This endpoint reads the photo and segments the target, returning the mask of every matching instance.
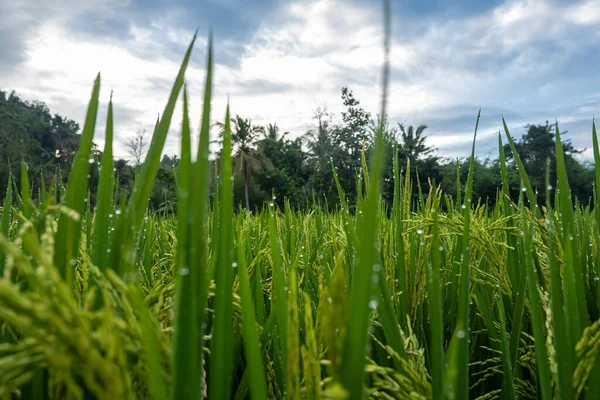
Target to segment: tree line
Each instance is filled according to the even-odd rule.
[[[419,191],[427,194],[431,185],[440,186],[447,195],[457,195],[459,182],[465,182],[468,171],[468,160],[442,158],[426,142],[427,125],[390,124],[365,110],[349,88],[341,89],[341,99],[344,107],[341,123],[333,123],[332,115],[325,106],[314,110],[312,128],[299,137],[292,138],[274,122],[264,126],[253,124],[251,120],[237,115],[231,120],[234,155],[234,200],[238,206],[253,210],[271,201],[282,207],[286,198],[293,207],[310,207],[314,201],[334,207],[339,200],[334,171],[351,208],[357,195],[358,180],[363,172],[363,153],[368,160],[378,127],[383,125],[387,151],[382,190],[383,199],[390,203],[393,197],[393,156],[397,157],[401,166],[409,166],[413,183],[413,195],[417,200]],[[65,183],[79,142],[79,125],[72,120],[50,112],[46,105],[40,101],[26,102],[11,92],[0,91],[0,197],[4,194],[10,173],[18,186],[21,160],[26,163],[34,194],[43,186]],[[544,201],[546,159],[555,160],[554,124],[527,125],[525,133],[514,142],[534,188],[538,188],[540,202]],[[176,211],[176,179],[179,160],[176,155],[163,155],[150,200],[150,207],[155,210]],[[131,192],[148,138],[143,131],[139,131],[125,142],[133,161],[115,160],[115,169],[118,197],[127,197]],[[584,204],[590,202],[592,196],[593,168],[574,157],[582,151],[567,141],[564,148],[572,193]],[[476,159],[472,197],[493,206],[500,184],[500,168],[499,159]],[[509,146],[504,146],[509,169],[508,174],[511,197],[518,198],[520,180]],[[90,172],[90,187],[97,187],[98,168],[102,153],[94,146]],[[551,182],[556,180],[555,165],[551,164]],[[220,157],[218,150],[213,156],[213,165],[217,164]],[[90,193],[91,204],[95,202],[95,193]]]

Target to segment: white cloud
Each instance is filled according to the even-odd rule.
[[[391,57],[393,69],[388,110],[392,118],[414,124],[427,123],[429,118],[441,120],[438,110],[455,107],[467,112],[471,106],[474,121],[478,106],[523,111],[544,109],[556,113],[549,103],[566,81],[570,60],[585,44],[592,45],[600,35],[594,24],[600,21],[600,0],[558,7],[543,0],[509,1],[482,15],[436,21],[425,27],[419,36],[404,35],[405,20],[397,21],[398,38],[394,41]],[[266,15],[257,30],[242,43],[223,41],[228,49],[240,50],[235,65],[216,64],[213,116],[221,121],[229,93],[233,113],[252,118],[255,123],[277,122],[282,129],[297,135],[303,133],[312,122],[311,115],[317,101],[328,104],[339,120],[341,110],[340,87],[348,85],[366,109],[375,114],[380,110],[380,74],[383,57],[381,15],[378,7],[359,6],[343,0],[296,1],[279,3],[280,10]],[[185,46],[193,32],[175,23],[185,10],[177,7],[144,26],[131,24],[129,40],[107,42],[74,36],[64,25],[67,20],[92,9],[96,2],[71,0],[66,14],[55,13],[39,21],[28,37],[25,63],[12,75],[0,76],[0,87],[14,88],[28,98],[46,100],[51,110],[81,121],[96,72],[102,71],[104,105],[111,89],[115,92],[116,117],[120,106],[126,108],[126,118],[117,121],[116,133],[122,137],[144,125],[151,130],[157,114],[162,111],[183,54],[173,59],[172,52],[144,52],[138,50],[159,48],[167,43]],[[191,64],[187,76],[193,124],[198,125],[204,80],[203,65]],[[440,149],[446,144],[471,143],[472,129],[463,133],[439,123],[431,133]],[[167,144],[166,153],[177,152],[178,138],[172,134]],[[13,7],[8,9],[16,18],[27,18],[21,11],[28,8]],[[179,130],[180,112],[178,107],[172,125],[173,133]],[[595,103],[583,105],[585,112],[598,112],[596,96]],[[116,155],[125,156],[124,148],[117,146]],[[108,6],[95,12],[114,13]],[[203,47],[206,41],[202,38],[195,47]],[[544,44],[551,43],[555,48],[549,51]],[[99,121],[99,142],[103,130]],[[267,83],[276,89],[266,90]]]
[[[592,24],[600,22],[600,2],[596,0],[592,0],[587,2],[570,7],[566,15],[568,19],[569,19],[577,23],[577,24],[586,25]]]
[[[58,21],[52,20],[40,26],[38,32],[27,40],[26,61],[9,78],[3,77],[1,85],[12,87],[27,98],[44,100],[52,111],[60,113],[82,123],[96,73],[101,72],[101,117],[105,115],[109,95],[114,90],[116,137],[115,154],[120,157],[128,157],[121,143],[125,137],[142,128],[152,131],[157,115],[162,112],[183,56],[176,60],[163,57],[159,54],[153,59],[142,58],[118,43],[82,40],[72,36]],[[131,32],[134,38],[132,45],[142,47],[149,45],[155,39],[153,31],[133,26]],[[96,143],[103,144],[104,120],[99,117],[97,126]],[[203,69],[198,66],[189,66],[188,76],[204,76]],[[185,34],[176,30],[164,30],[165,35],[170,35],[176,40],[182,41]],[[181,115],[180,104],[174,117],[172,127],[176,127]],[[188,31],[187,44],[193,36]],[[199,113],[193,112],[196,122]],[[171,147],[171,153],[177,150]],[[126,119],[119,120],[120,115]]]

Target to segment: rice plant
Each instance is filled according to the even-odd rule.
[[[539,207],[505,122],[504,129],[520,174],[523,188],[516,203],[509,198],[506,159],[500,136],[501,185],[494,210],[472,198],[477,118],[468,179],[456,194],[446,194],[434,186],[413,203],[411,170],[394,160],[394,198],[391,211],[379,198],[384,149],[381,126],[369,161],[363,153],[363,173],[357,181],[357,207],[351,214],[339,183],[341,203],[326,206],[315,200],[310,211],[293,210],[288,203],[281,210],[271,202],[255,213],[233,209],[230,113],[225,111],[223,153],[217,164],[209,162],[212,79],[212,39],[208,45],[204,99],[196,159],[192,159],[188,96],[185,87],[185,73],[195,43],[191,41],[129,200],[114,197],[112,100],[108,105],[105,148],[98,188],[89,188],[88,171],[99,103],[100,74],[94,84],[79,149],[66,189],[56,184],[32,198],[26,166],[22,172],[20,192],[9,179],[0,220],[0,399],[199,399],[289,398],[294,399],[425,399],[600,398],[600,331],[600,213],[598,184],[593,207],[583,207],[571,197],[558,125],[556,135],[558,183],[547,181],[547,205]],[[177,216],[148,212],[148,198],[177,101],[183,101]],[[594,122],[592,126],[597,185],[600,181],[600,151]],[[381,112],[385,115],[388,65],[385,61]],[[98,190],[96,209],[89,207],[88,191]],[[388,50],[390,25],[386,20],[386,46]]]

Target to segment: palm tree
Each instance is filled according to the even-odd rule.
[[[326,107],[318,107],[314,112],[313,118],[318,121],[314,128],[307,131],[303,136],[308,148],[308,154],[312,159],[316,161],[316,173],[311,177],[318,193],[327,193],[326,188],[330,182],[329,172],[331,168],[330,164],[334,146],[332,142],[330,125],[331,119],[331,114],[327,111]]]
[[[262,170],[264,166],[269,166],[270,162],[255,146],[255,140],[260,133],[264,134],[264,127],[257,125],[252,125],[251,120],[242,118],[238,114],[236,117],[231,119],[233,125],[232,140],[233,147],[236,149],[233,156],[234,166],[234,173],[241,174],[244,180],[245,205],[247,209],[250,209],[249,200],[249,184],[251,176],[256,172]],[[219,123],[220,128],[224,130],[224,124]]]
[[[427,129],[427,125],[419,125],[415,130],[412,125],[406,126],[404,124],[398,123],[402,140],[402,147],[406,155],[410,160],[412,165],[419,157],[428,155],[436,149],[426,145],[425,142],[425,137],[422,133]]]
[[[306,132],[303,137],[307,142],[310,156],[311,156],[317,159],[317,164],[320,170],[328,169],[329,159],[331,152],[332,143],[329,128],[331,116],[325,107],[315,109],[313,119],[317,119],[317,124],[316,129],[311,129]]]
[[[283,141],[284,137],[290,132],[285,132],[281,135],[279,135],[280,129],[275,122],[274,124],[269,123],[266,127],[266,130],[263,130],[263,132],[264,140],[281,141]]]

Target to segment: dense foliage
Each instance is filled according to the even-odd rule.
[[[314,198],[334,206],[339,200],[332,172],[332,163],[337,170],[338,178],[352,209],[356,198],[356,183],[361,174],[360,152],[365,149],[369,155],[373,149],[375,134],[379,123],[364,110],[348,88],[342,88],[342,98],[345,108],[341,124],[333,124],[327,111],[322,109],[315,112],[315,126],[299,138],[290,138],[287,132],[281,133],[278,124],[255,125],[249,120],[236,115],[232,120],[234,155],[234,202],[251,210],[256,210],[275,193],[277,206],[282,207],[285,198],[296,208],[308,209]],[[5,187],[11,167],[12,174],[18,178],[20,173],[19,164],[22,159],[27,163],[32,180],[34,197],[36,197],[43,177],[46,187],[59,175],[66,182],[74,153],[77,149],[79,128],[76,123],[57,115],[51,116],[46,106],[39,102],[29,103],[22,101],[14,93],[8,96],[0,90],[0,186]],[[457,168],[464,183],[468,172],[469,159],[449,160],[437,156],[434,148],[425,144],[427,125],[415,127],[400,124],[391,127],[386,123],[384,133],[387,147],[395,150],[387,152],[382,193],[383,198],[390,206],[393,197],[392,160],[395,151],[402,166],[410,159],[412,175],[419,180],[425,194],[430,190],[430,182],[441,186],[446,193],[456,193]],[[545,201],[544,176],[546,158],[555,159],[554,125],[547,122],[543,125],[529,125],[515,144],[534,188],[538,190],[540,205]],[[153,210],[176,210],[176,178],[179,157],[166,155],[162,159],[149,204]],[[593,167],[577,160],[574,156],[580,152],[566,141],[564,147],[566,165],[571,177],[571,189],[583,204],[588,204],[592,196]],[[474,179],[474,197],[491,205],[495,204],[500,168],[499,159],[475,159],[477,173]],[[131,164],[118,159],[115,165],[121,194],[129,196],[134,183],[136,160]],[[517,201],[520,181],[511,154],[507,150],[509,190],[512,199]],[[98,171],[93,164],[91,170],[91,202],[95,204],[95,187]],[[556,180],[556,168],[553,160],[551,166],[551,181]],[[103,153],[94,147],[95,158],[101,159]],[[419,189],[415,186],[413,196],[417,198]],[[135,148],[135,158],[139,157],[140,148]]]

